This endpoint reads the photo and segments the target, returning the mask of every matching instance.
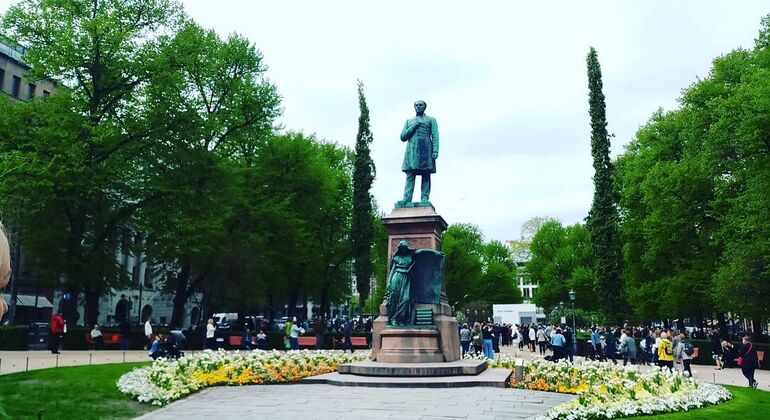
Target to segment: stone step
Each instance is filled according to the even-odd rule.
[[[402,388],[445,388],[468,387],[490,387],[505,388],[512,372],[510,369],[487,369],[478,375],[421,377],[379,377],[343,374],[336,372],[301,379],[300,384],[326,384],[338,386],[363,387]]]

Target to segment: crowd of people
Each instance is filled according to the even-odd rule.
[[[757,384],[753,374],[759,366],[759,356],[749,334],[742,334],[740,347],[724,339],[717,328],[711,328],[676,331],[672,328],[652,328],[636,327],[620,328],[594,327],[584,332],[590,334],[585,343],[587,359],[618,364],[621,359],[624,366],[628,364],[653,365],[671,370],[677,369],[686,375],[692,376],[691,364],[697,350],[691,341],[694,334],[710,340],[712,356],[718,369],[729,367],[740,367],[750,386],[756,388]],[[462,356],[482,354],[491,360],[499,350],[499,346],[514,346],[520,352],[526,349],[533,353],[538,353],[549,361],[567,360],[573,363],[577,346],[574,332],[566,325],[530,324],[518,325],[474,322],[472,326],[465,322],[459,329]]]

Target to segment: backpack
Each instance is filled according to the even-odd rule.
[[[671,342],[667,340],[666,341],[664,344],[664,350],[666,355],[673,355],[673,347]]]
[[[688,341],[685,341],[684,344],[684,353],[689,356],[692,356],[694,352],[694,348],[692,344]]]

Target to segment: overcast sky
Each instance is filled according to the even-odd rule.
[[[590,207],[593,191],[585,57],[591,45],[597,49],[602,69],[608,121],[616,156],[657,108],[674,109],[681,90],[708,73],[712,59],[738,47],[752,48],[762,17],[770,12],[770,1],[540,1],[536,2],[398,1],[322,1],[184,0],[186,11],[200,24],[225,36],[235,31],[249,38],[263,53],[270,79],[277,85],[285,110],[280,122],[288,129],[306,132],[353,147],[357,130],[358,107],[355,80],[364,80],[374,139],[371,152],[378,171],[372,191],[382,210],[389,213],[403,191],[404,175],[400,170],[404,148],[398,137],[405,120],[414,114],[412,103],[417,99],[427,100],[427,113],[438,120],[441,145],[430,201],[449,223],[468,222],[478,224],[488,239],[518,239],[522,223],[535,216],[553,216],[568,224],[583,221]],[[0,11],[13,2],[0,0]]]

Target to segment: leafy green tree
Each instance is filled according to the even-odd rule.
[[[158,64],[161,50],[169,43],[166,33],[174,33],[184,19],[178,3],[166,0],[152,1],[130,0],[118,2],[94,1],[47,1],[23,0],[7,10],[2,20],[7,35],[28,47],[24,62],[31,67],[30,79],[49,78],[62,82],[63,86],[49,100],[26,104],[13,104],[2,100],[0,114],[17,113],[28,125],[19,131],[15,125],[4,126],[3,164],[3,194],[35,202],[20,221],[25,233],[25,245],[37,261],[55,255],[61,256],[46,262],[47,272],[55,279],[63,278],[63,288],[71,297],[62,308],[67,319],[74,323],[77,319],[76,307],[82,292],[86,296],[86,322],[93,322],[97,316],[99,296],[110,286],[127,281],[125,273],[121,273],[115,257],[121,230],[130,225],[137,211],[164,194],[146,186],[155,176],[152,157],[162,145],[155,136],[155,128],[147,122],[153,107],[144,94],[151,79],[165,71]]]
[[[184,316],[184,307],[190,297],[206,283],[227,274],[216,269],[223,256],[240,255],[227,247],[234,244],[232,230],[235,224],[227,222],[232,210],[240,199],[237,178],[249,172],[260,148],[272,135],[273,120],[279,115],[280,99],[274,86],[265,77],[266,68],[261,53],[245,38],[234,34],[223,40],[212,30],[205,30],[196,24],[188,21],[164,48],[159,64],[171,70],[160,74],[149,84],[148,97],[155,106],[151,124],[163,130],[166,139],[176,139],[175,148],[167,150],[157,188],[166,192],[165,198],[142,212],[142,226],[151,233],[148,253],[155,262],[166,264],[174,274],[167,277],[166,288],[175,295],[171,326],[179,326]],[[257,209],[265,209],[270,205],[258,205]],[[223,289],[210,288],[210,294]]]
[[[576,293],[576,308],[584,310],[592,310],[598,307],[594,292],[596,280],[593,270],[593,258],[588,230],[584,225],[576,224],[565,228],[556,219],[544,223],[533,237],[531,246],[532,258],[527,267],[533,282],[538,285],[533,298],[533,302],[549,311],[561,302],[569,302],[568,292],[573,289]]]
[[[605,99],[602,90],[602,78],[596,50],[591,48],[587,58],[589,89],[589,111],[591,118],[591,146],[595,171],[594,182],[594,198],[587,220],[587,227],[589,231],[596,262],[595,269],[597,280],[595,293],[599,298],[602,309],[610,316],[614,316],[618,322],[623,315],[622,296],[623,286],[621,281],[621,244],[618,229],[618,219],[613,181],[613,165],[610,159],[610,136],[607,131]]]
[[[475,296],[479,298],[483,298],[490,303],[495,304],[520,303],[523,301],[521,293],[516,280],[516,265],[512,257],[510,248],[498,240],[493,240],[483,245],[482,251],[483,271],[475,291]]]
[[[371,254],[374,236],[372,198],[370,192],[371,186],[375,176],[375,167],[370,155],[370,145],[373,140],[372,134],[370,129],[369,112],[363,89],[363,83],[358,81],[358,95],[360,112],[358,133],[356,138],[354,171],[353,176],[353,211],[351,235],[355,265],[356,286],[359,296],[359,313],[363,315],[363,306],[370,293],[370,283],[373,273]]]
[[[451,304],[457,303],[461,304],[470,301],[472,296],[475,297],[475,289],[480,282],[482,273],[482,253],[483,237],[481,232],[477,226],[469,224],[453,224],[442,234],[442,250],[445,254],[445,279],[447,298]]]

